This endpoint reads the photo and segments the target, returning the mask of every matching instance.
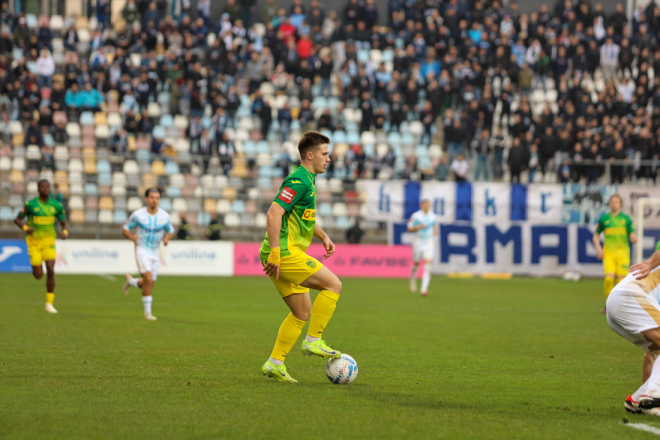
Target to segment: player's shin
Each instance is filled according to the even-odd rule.
[[[323,331],[331,318],[336,307],[336,303],[340,296],[339,294],[326,290],[321,290],[318,295],[313,304],[308,334],[305,340],[308,342],[314,342],[322,337]]]
[[[431,276],[430,269],[430,263],[426,262],[424,264],[422,277],[421,292],[424,293],[428,292],[428,287],[430,283]]]
[[[604,294],[606,298],[607,298],[614,287],[614,277],[612,277],[606,276],[604,280],[604,286],[603,284],[604,290]]]
[[[297,318],[291,313],[289,314],[280,327],[275,345],[271,354],[271,362],[277,365],[283,363],[287,355],[299,337],[302,329],[306,322]]]
[[[153,297],[150,295],[146,296],[142,296],[142,298],[144,310],[145,315],[151,315],[152,313],[152,307]]]

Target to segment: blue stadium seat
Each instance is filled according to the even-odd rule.
[[[349,218],[346,216],[340,216],[336,218],[335,223],[335,227],[339,229],[348,229],[351,227]]]
[[[332,136],[332,143],[336,144],[339,143],[346,143],[346,133],[343,131],[335,131]]]
[[[3,206],[1,207],[0,208],[0,220],[9,221],[14,219],[13,212],[12,208],[11,208],[7,206]]]
[[[54,141],[53,136],[49,133],[47,133],[43,135],[44,146],[53,147],[54,145]]]
[[[177,163],[172,161],[167,161],[165,164],[165,171],[167,175],[179,174],[179,167]]]
[[[170,198],[166,197],[164,197],[165,198],[162,198],[159,207],[160,205],[160,208],[168,212],[171,211],[172,207],[172,202]]]
[[[269,153],[270,151],[270,147],[267,141],[261,140],[263,141],[259,141],[256,146],[256,152],[259,153]]]
[[[390,132],[387,137],[387,143],[394,147],[394,145],[398,146],[401,144],[401,140],[400,136],[398,132]]]
[[[271,189],[273,186],[271,178],[267,177],[259,176],[257,182],[257,184],[258,188],[263,189]]]
[[[170,186],[167,188],[166,195],[169,197],[176,198],[181,197],[181,192],[180,188],[176,187]]]
[[[110,174],[108,173],[99,173],[98,178],[98,183],[99,185],[108,186],[112,185],[112,178]]]
[[[127,220],[127,214],[125,210],[115,210],[113,216],[113,222],[118,224],[125,223]]]
[[[319,206],[319,215],[324,216],[332,216],[332,204],[330,203],[321,203]]]
[[[233,201],[231,206],[232,212],[236,213],[237,214],[241,214],[245,213],[245,202],[242,200],[237,200]]]
[[[212,118],[208,116],[203,116],[201,119],[202,127],[205,129],[210,129],[212,125]]]
[[[360,135],[358,131],[351,131],[347,133],[347,138],[346,142],[351,145],[356,144],[360,144]]]
[[[92,183],[86,183],[84,187],[84,194],[87,196],[98,196],[98,189],[96,184]]]
[[[361,49],[357,51],[357,57],[358,63],[359,63],[363,64],[368,62],[370,57],[370,54],[368,50],[364,49]]]
[[[200,225],[207,225],[210,223],[211,217],[210,213],[204,212],[202,211],[198,213],[197,218],[197,223]]]
[[[160,126],[167,128],[172,127],[174,122],[173,116],[169,114],[165,114],[161,116],[160,122]]]
[[[81,113],[79,123],[81,125],[94,125],[94,114],[91,112],[85,111]]]
[[[170,100],[170,93],[168,92],[160,92],[158,95],[157,102],[160,104],[169,104]]]
[[[363,147],[364,151],[367,156],[373,156],[375,153],[375,146],[372,144],[364,144]]]
[[[251,140],[246,140],[248,141],[243,142],[243,150],[244,154],[256,154],[257,152],[257,147],[255,142]]]
[[[158,139],[162,139],[166,137],[166,133],[164,127],[160,126],[161,125],[157,125],[153,128],[152,137]]]
[[[136,153],[136,160],[139,162],[149,162],[151,154],[149,150],[142,149],[138,149]]]
[[[258,173],[259,177],[269,178],[273,177],[272,168],[271,166],[263,165],[265,166],[260,166],[259,169]]]

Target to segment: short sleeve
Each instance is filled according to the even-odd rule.
[[[635,232],[634,224],[633,223],[629,216],[627,219],[627,229],[629,234],[633,232]]]
[[[129,231],[137,227],[138,223],[137,218],[134,211],[131,215],[127,221],[124,225],[124,229],[129,230]]]
[[[56,215],[59,220],[62,221],[66,220],[66,214],[64,208],[62,204],[57,204],[59,205],[56,212]]]
[[[23,219],[29,216],[30,214],[30,207],[29,202],[25,202],[25,203],[18,215],[19,218]]]
[[[283,184],[274,201],[277,204],[284,208],[288,214],[296,204],[307,192],[307,187],[301,180],[293,179],[288,179]]]
[[[603,218],[605,217],[601,217],[598,222],[596,230],[596,233],[600,234],[605,229],[604,226]]]
[[[174,232],[174,228],[171,221],[171,219],[168,215],[167,224],[165,228],[165,229],[168,233],[172,233]]]

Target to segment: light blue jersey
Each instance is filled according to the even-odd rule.
[[[413,243],[414,246],[424,246],[431,245],[433,241],[434,228],[437,221],[437,217],[435,213],[429,210],[429,212],[425,214],[421,209],[412,215],[407,226],[412,227],[424,224],[425,227],[415,232]]]
[[[148,209],[144,207],[133,212],[124,226],[125,229],[130,231],[136,228],[138,237],[137,245],[138,249],[142,249],[153,255],[158,255],[160,243],[165,233],[170,233],[174,231],[169,214],[163,210],[159,208],[155,215],[149,214]]]

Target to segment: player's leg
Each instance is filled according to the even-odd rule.
[[[416,281],[418,268],[419,268],[420,256],[418,251],[414,245],[413,248],[413,265],[410,278],[410,289],[412,293],[417,293],[417,285]]]
[[[125,295],[129,293],[130,289],[130,287],[140,288],[141,290],[143,283],[141,278],[135,278],[130,275],[131,274],[127,274],[125,275],[126,279],[125,282],[122,286],[122,291]]]
[[[295,383],[297,381],[289,375],[284,364],[284,360],[299,337],[303,327],[311,314],[311,302],[309,296],[309,290],[300,286],[297,286],[285,279],[280,275],[279,279],[271,278],[274,285],[291,311],[282,323],[279,329],[276,341],[270,357],[262,367],[262,374],[275,378],[280,381]]]
[[[606,301],[615,284],[616,273],[617,263],[616,255],[608,251],[604,251],[603,260],[603,266],[605,275],[604,280],[603,288]],[[601,311],[602,314],[606,313],[606,306]]]
[[[152,313],[152,302],[153,304],[152,290],[154,282],[152,272],[150,271],[142,273],[142,283],[141,287],[142,291],[142,299],[144,311],[144,315],[145,319],[152,320],[156,320],[156,318]]]
[[[45,260],[46,268],[46,277],[47,275],[46,284],[47,289],[46,298],[46,304],[45,308],[47,312],[52,313],[58,313],[54,306],[53,306],[55,294],[54,295],[55,279],[55,273],[54,268],[55,264],[55,260]]]
[[[41,279],[43,276],[43,259],[41,253],[41,249],[38,242],[29,237],[26,239],[27,249],[32,269],[33,275],[36,279]]]
[[[316,355],[325,358],[336,358],[341,356],[341,352],[331,348],[321,339],[324,330],[331,318],[336,308],[336,303],[342,291],[342,284],[338,277],[323,265],[319,270],[314,273],[301,283],[301,286],[320,291],[312,306],[311,317],[307,335],[303,343],[302,348],[303,354]]]
[[[430,283],[431,275],[431,265],[432,259],[425,259],[424,262],[423,270],[422,274],[421,293],[422,296],[428,296],[428,288]]]

